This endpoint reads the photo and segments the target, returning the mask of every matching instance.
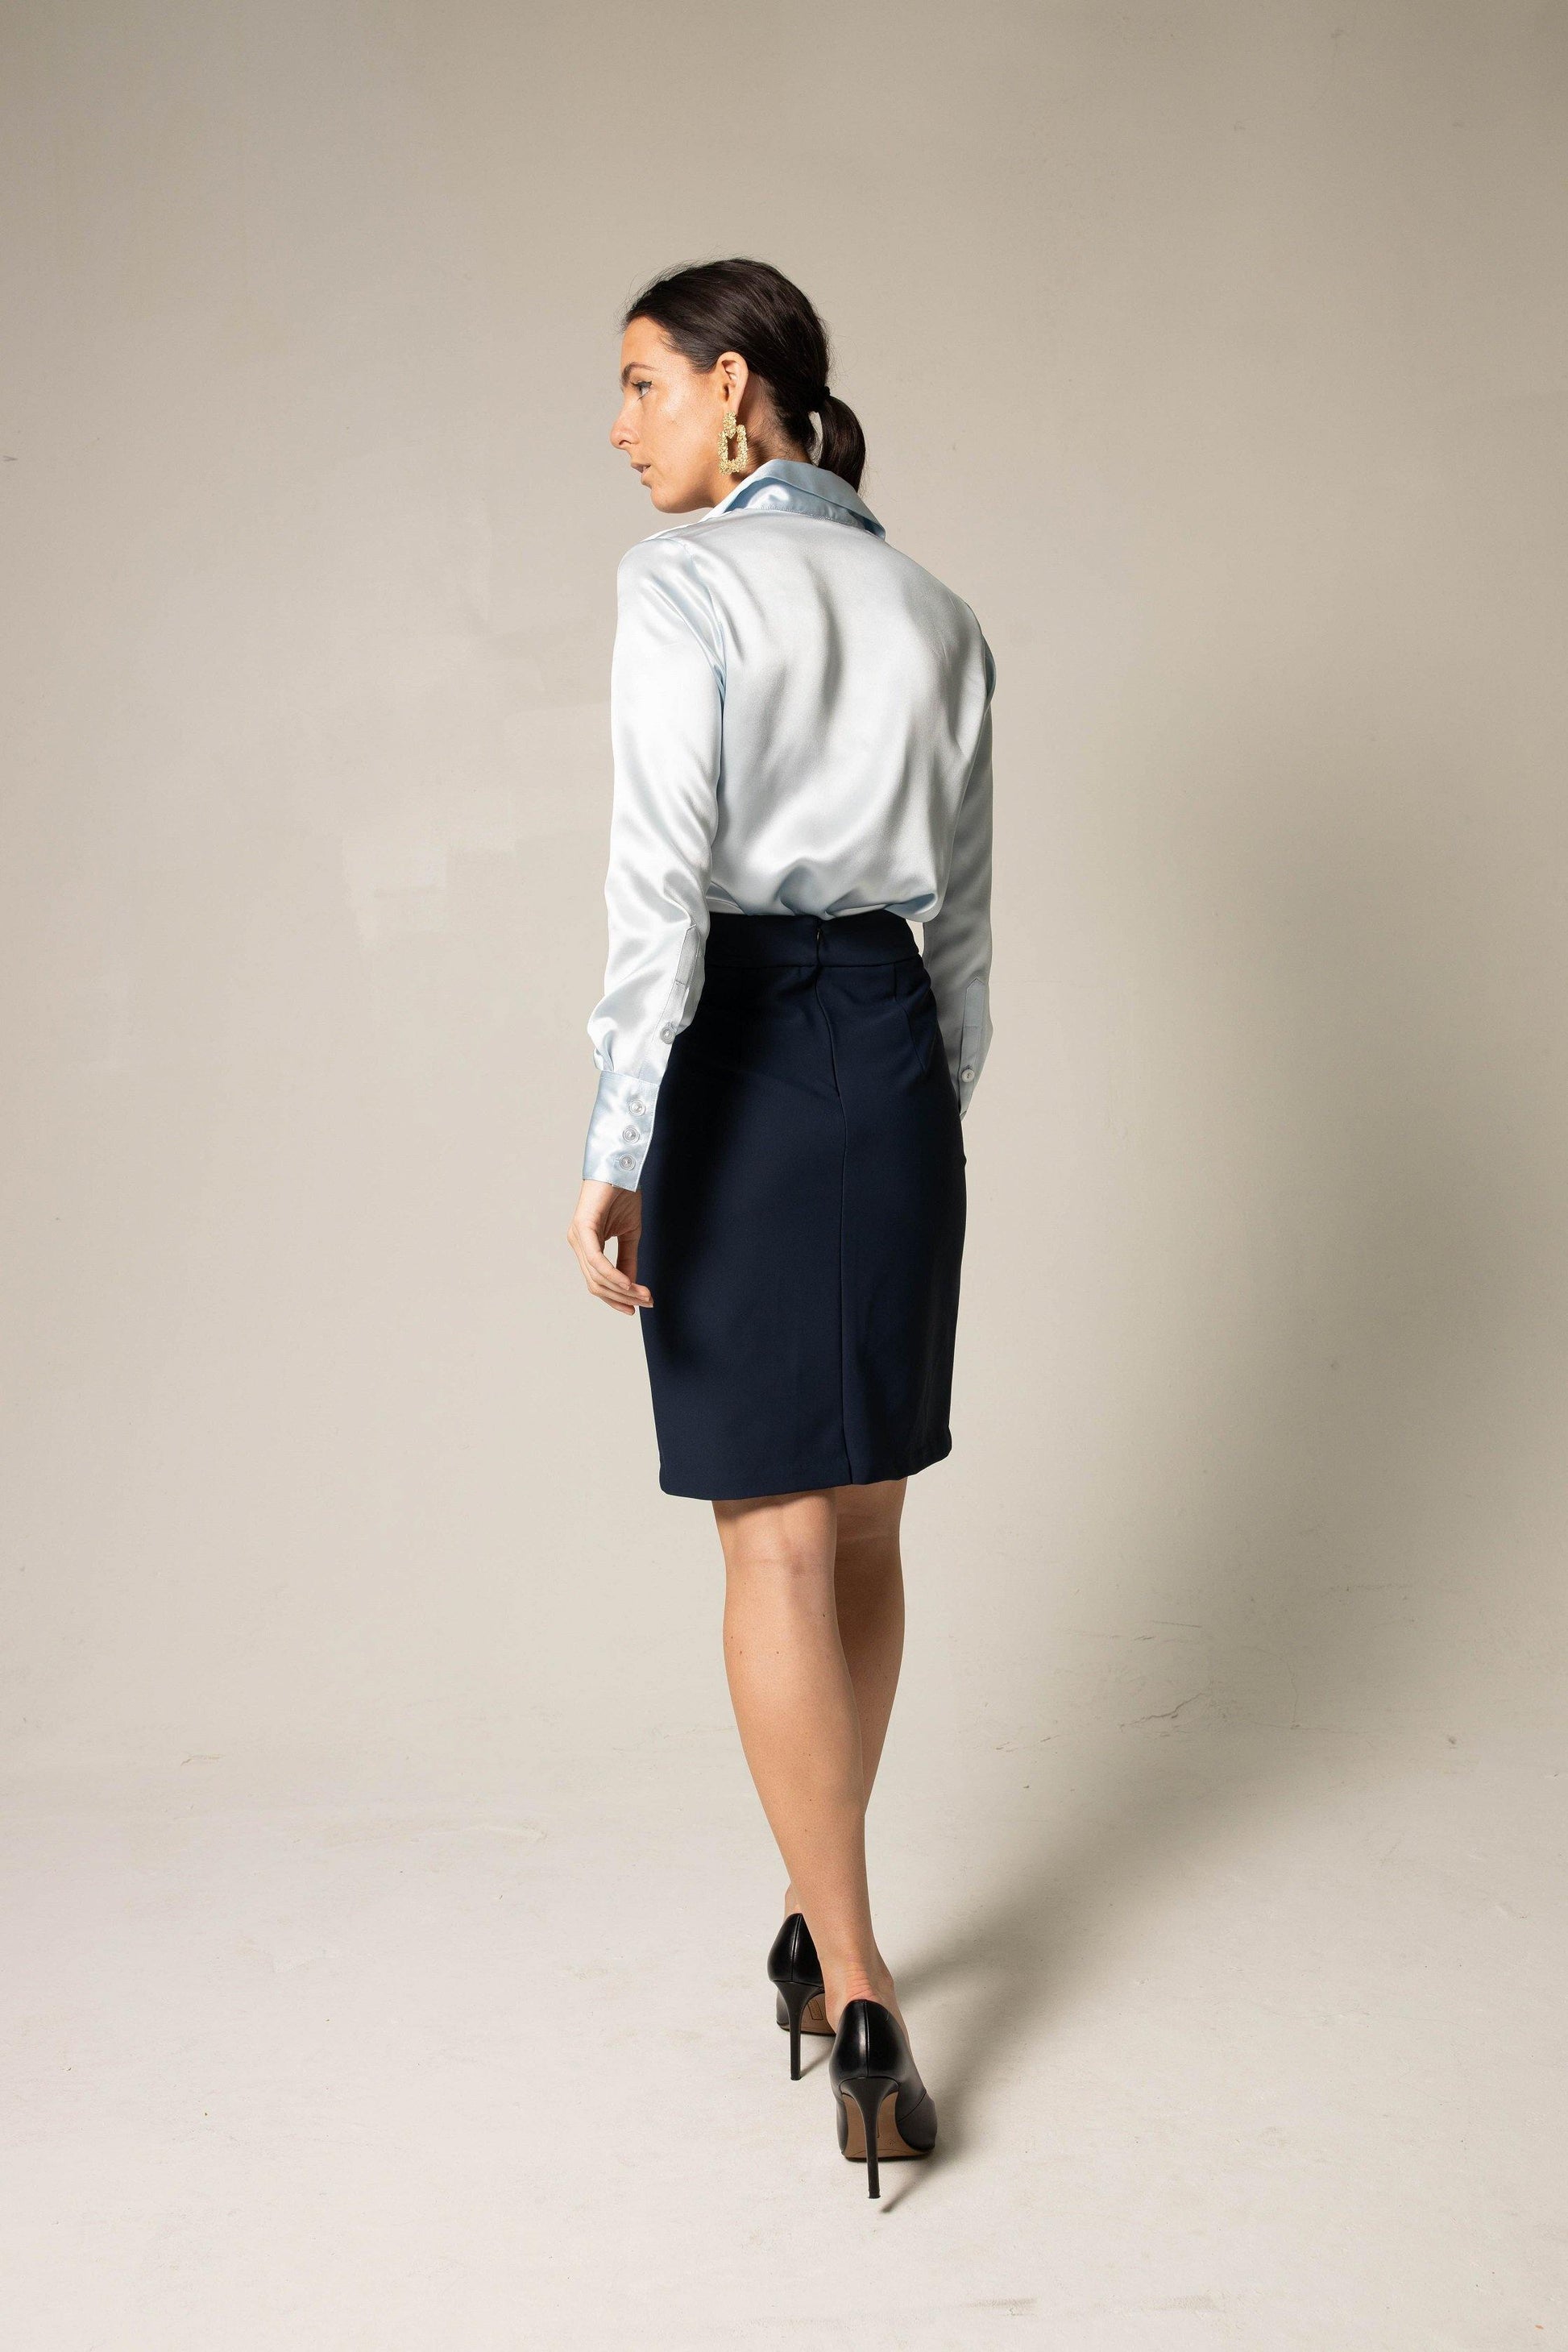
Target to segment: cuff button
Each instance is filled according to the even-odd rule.
[[[974,1071],[972,1066],[965,1066],[961,1068],[960,1076],[964,1081],[972,1081],[974,1076]]]
[[[673,1026],[668,1024],[661,1027],[659,1034],[663,1040],[668,1041],[673,1039],[675,1033]]]
[[[634,1164],[633,1155],[624,1154],[619,1157],[617,1163],[624,1169],[630,1169]]]

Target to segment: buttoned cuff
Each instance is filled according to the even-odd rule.
[[[583,1169],[584,1179],[606,1182],[635,1192],[639,1187],[642,1169],[652,1133],[659,1082],[607,1070],[601,1073],[590,1121]]]
[[[966,1113],[973,1092],[978,1081],[989,1046],[991,1030],[988,984],[983,980],[975,980],[966,989],[958,1062],[953,1076],[959,1099],[961,1118]]]

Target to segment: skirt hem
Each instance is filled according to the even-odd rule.
[[[700,1488],[673,1482],[661,1466],[658,1479],[662,1492],[680,1498],[713,1501],[752,1499],[823,1490],[832,1487],[866,1485],[910,1476],[949,1456],[953,1449],[951,1431],[938,1445],[900,1465],[869,1469],[858,1475],[812,1477],[793,1469],[774,1482],[714,1491],[708,1481]]]

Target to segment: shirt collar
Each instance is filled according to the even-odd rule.
[[[797,512],[858,526],[882,539],[886,537],[884,526],[856,490],[837,474],[805,462],[776,458],[768,460],[740,480],[708,513],[704,520],[745,510]]]

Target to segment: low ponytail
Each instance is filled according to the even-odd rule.
[[[739,257],[685,268],[653,281],[626,308],[622,331],[637,318],[650,318],[695,369],[710,371],[724,351],[738,352],[765,385],[781,429],[803,452],[814,447],[813,415],[820,425],[820,449],[813,461],[858,491],[867,457],[864,432],[854,412],[829,390],[829,349],[826,326],[803,291],[770,264]]]
[[[859,489],[867,455],[864,433],[854,411],[830,392],[816,404],[821,432],[821,448],[815,463],[843,478],[852,488]]]

